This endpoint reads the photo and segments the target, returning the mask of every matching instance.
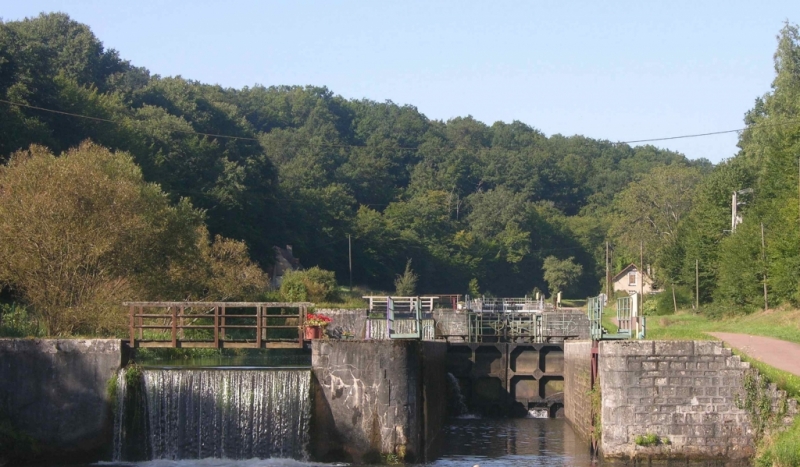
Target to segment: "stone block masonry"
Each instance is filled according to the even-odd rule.
[[[565,417],[576,432],[580,434],[588,442],[592,433],[592,419],[593,413],[591,389],[591,355],[592,343],[589,339],[581,341],[565,341],[564,346],[564,397]]]
[[[601,451],[605,458],[630,458],[641,457],[668,458],[673,457],[743,459],[754,454],[754,431],[749,413],[739,407],[745,396],[744,380],[751,367],[719,342],[707,341],[607,341],[599,343],[600,383],[602,395],[602,428]],[[662,441],[653,446],[637,446],[636,437],[654,433]]]
[[[327,341],[317,340],[312,343],[312,368],[315,381],[314,410],[310,451],[314,459],[324,461],[371,462],[379,461],[382,454],[393,454],[411,461],[424,459],[426,449],[437,435],[445,414],[445,380],[444,361],[446,350],[446,343],[404,340],[364,341]]]

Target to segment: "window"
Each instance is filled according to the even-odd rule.
[[[632,272],[630,272],[628,276],[629,278],[629,285],[636,285],[636,277],[637,273],[634,271]]]

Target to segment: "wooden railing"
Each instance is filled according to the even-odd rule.
[[[304,346],[304,324],[307,311],[314,304],[306,302],[126,302],[122,305],[129,307],[130,347],[279,348],[295,348]]]

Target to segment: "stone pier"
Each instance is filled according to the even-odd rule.
[[[311,456],[320,461],[379,462],[382,456],[391,455],[411,461],[422,461],[435,443],[446,417],[446,343],[407,340],[361,341],[350,340],[328,341],[313,341],[312,350],[312,367],[316,388],[314,394],[314,414],[312,422]]]

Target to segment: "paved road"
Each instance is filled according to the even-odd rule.
[[[745,334],[714,332],[708,334],[717,338],[723,341],[730,346],[742,352],[750,357],[761,361],[769,365],[796,375],[800,376],[800,344],[790,342],[772,338]]]

